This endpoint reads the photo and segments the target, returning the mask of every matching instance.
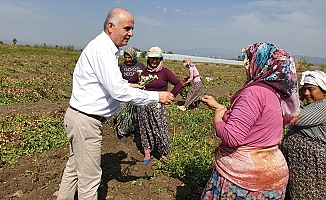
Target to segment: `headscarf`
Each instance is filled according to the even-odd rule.
[[[133,47],[129,47],[123,52],[129,54],[132,59],[132,64],[128,64],[125,62],[126,65],[131,66],[136,64],[137,62],[137,52]]]
[[[149,62],[147,60],[147,71],[152,72],[158,72],[162,70],[164,66],[163,65],[163,60],[161,60],[158,66],[154,68],[150,66]]]
[[[163,52],[160,47],[156,46],[152,47],[151,47],[147,53],[147,71],[152,72],[158,72],[162,70],[164,66],[163,65]],[[159,58],[160,60],[160,62],[157,67],[153,68],[154,67],[150,66],[148,59],[151,58]]]
[[[192,67],[197,66],[191,62],[193,61],[188,57],[184,57],[183,62],[183,64],[189,68]]]
[[[244,62],[244,66],[247,72],[248,79],[241,90],[252,85],[256,85],[260,83],[264,83],[268,85],[274,89],[279,96],[281,101],[281,105],[283,113],[283,117],[286,124],[296,115],[300,105],[298,94],[298,85],[297,81],[295,64],[293,59],[288,53],[272,44],[268,43],[257,43],[244,47],[242,50],[242,58]]]
[[[322,90],[326,91],[326,73],[323,72],[318,70],[310,71],[309,70],[304,72],[303,71],[300,83],[302,85],[307,84],[311,84],[317,86],[319,86]]]

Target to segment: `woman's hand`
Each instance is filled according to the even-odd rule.
[[[223,121],[223,117],[227,109],[226,106],[223,105],[218,103],[213,97],[208,95],[203,95],[205,96],[201,98],[201,101],[203,101],[205,105],[206,105],[211,109],[215,111],[214,118],[214,124],[215,124],[220,121]]]
[[[225,107],[224,105],[218,103],[214,98],[215,97],[213,97],[209,95],[204,95],[201,99],[201,101],[211,109],[215,111],[216,110],[221,109]]]
[[[144,89],[145,87],[138,84],[129,83],[131,84],[129,86],[133,88],[137,88]]]

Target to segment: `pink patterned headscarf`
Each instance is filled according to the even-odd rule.
[[[272,44],[268,43],[257,43],[244,47],[242,50],[242,58],[244,62],[244,66],[247,72],[248,79],[244,85],[243,88],[260,83],[264,83],[268,85],[274,89],[279,96],[281,100],[281,105],[284,117],[286,123],[290,121],[297,113],[300,103],[298,93],[298,87],[295,64],[293,59],[288,53]]]

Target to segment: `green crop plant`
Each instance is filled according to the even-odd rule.
[[[63,124],[60,120],[49,117],[43,116],[36,116],[16,115],[15,117],[11,117],[5,118],[0,120],[0,129],[3,133],[14,134],[16,141],[2,141],[0,144],[0,152],[1,160],[6,163],[15,163],[21,155],[30,155],[34,153],[43,153],[52,149],[68,144]]]
[[[214,151],[219,143],[218,139],[209,140],[209,136],[215,134],[215,132],[212,121],[214,112],[208,109],[193,110],[181,113],[180,113],[176,107],[169,107],[167,111],[169,119],[169,126],[174,127],[174,131],[170,137],[170,161],[166,162],[158,162],[156,167],[159,170],[173,177],[179,178],[185,181],[188,185],[194,189],[199,189],[205,184],[212,169],[214,157]]]

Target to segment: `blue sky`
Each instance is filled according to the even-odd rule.
[[[284,1],[268,0],[259,1],[235,0],[211,0],[193,1],[163,0],[159,1],[149,0],[98,0],[94,1],[86,0],[82,1],[72,0],[0,0],[0,40],[6,43],[11,42],[13,38],[17,39],[19,44],[50,44],[63,46],[68,45],[74,45],[76,49],[82,49],[103,30],[103,24],[108,11],[115,7],[120,7],[126,9],[134,16],[135,22],[134,36],[129,42],[128,46],[134,46],[144,51],[153,46],[159,46],[165,51],[171,51],[177,53],[183,53],[176,51],[198,47],[205,48],[221,48],[240,53],[243,47],[256,42],[270,42],[294,55],[312,56],[326,58],[326,0],[288,0]]]

